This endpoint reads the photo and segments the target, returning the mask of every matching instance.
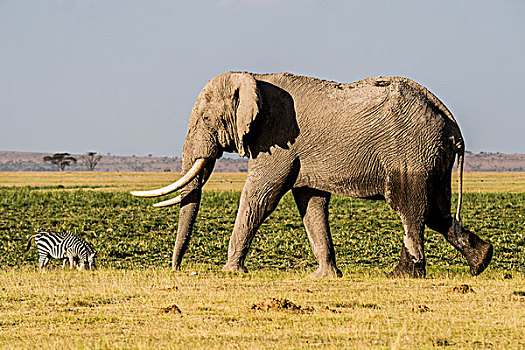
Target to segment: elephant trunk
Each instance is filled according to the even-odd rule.
[[[172,267],[175,271],[180,269],[181,262],[188,246],[193,228],[198,212],[200,204],[202,191],[202,187],[207,181],[215,165],[215,159],[207,159],[202,171],[189,183],[185,187],[181,189],[180,201],[181,205],[177,232],[177,236],[173,253],[172,262]],[[184,163],[183,168],[188,168],[186,167]]]
[[[161,196],[175,191],[181,189],[181,194],[171,199],[155,204],[156,207],[161,207],[181,203],[177,235],[172,262],[173,269],[179,269],[184,254],[187,248],[191,235],[192,230],[199,208],[201,197],[202,187],[206,182],[211,174],[215,164],[215,158],[203,158],[183,157],[182,177],[174,183],[159,189],[147,191],[131,191],[132,195],[143,197],[152,197]]]
[[[199,209],[202,189],[199,187],[192,189],[187,193],[181,194],[181,207],[179,215],[179,220],[175,245],[172,260],[172,268],[176,270],[180,269],[181,262],[189,243],[194,223]]]

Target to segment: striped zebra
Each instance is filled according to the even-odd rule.
[[[38,267],[41,269],[45,268],[50,258],[60,259],[64,260],[62,268],[64,268],[68,260],[72,269],[75,265],[75,260],[78,260],[78,270],[82,270],[87,263],[89,270],[95,268],[94,259],[95,253],[89,245],[82,239],[71,233],[47,232],[39,232],[29,238],[27,244],[26,252],[31,248],[31,240],[34,238],[39,254]]]

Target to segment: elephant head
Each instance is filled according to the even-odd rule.
[[[165,187],[156,190],[131,192],[134,196],[148,197],[161,196],[181,189],[181,194],[175,198],[155,204],[156,207],[181,203],[179,222],[172,263],[173,269],[179,269],[181,261],[189,242],[193,225],[199,208],[202,187],[206,182],[212,172],[216,159],[222,156],[223,152],[236,152],[242,156],[250,156],[249,134],[255,121],[260,113],[261,105],[260,92],[256,81],[252,75],[247,73],[236,72],[222,74],[210,80],[205,86],[199,95],[191,112],[188,130],[183,148],[182,163],[182,177],[177,181]]]

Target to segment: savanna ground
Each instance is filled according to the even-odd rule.
[[[397,260],[402,240],[402,226],[396,214],[382,202],[332,196],[330,218],[338,263],[344,274],[340,279],[313,280],[305,277],[317,267],[292,197],[288,194],[259,230],[246,263],[251,273],[239,275],[221,272],[244,178],[244,174],[214,174],[207,185],[194,233],[181,272],[172,272],[169,266],[178,216],[178,206],[160,209],[150,207],[156,200],[135,198],[126,193],[129,189],[148,188],[167,184],[175,178],[171,173],[0,173],[0,348],[400,348],[523,349],[525,345],[525,173],[466,173],[463,213],[463,224],[495,245],[494,259],[488,270],[478,277],[471,277],[462,257],[435,232],[426,231],[427,279],[389,279],[385,277]],[[97,252],[98,271],[61,270],[57,261],[44,273],[36,270],[36,248],[24,254],[27,237],[39,230],[71,231],[85,238]]]

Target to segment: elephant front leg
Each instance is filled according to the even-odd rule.
[[[247,272],[244,263],[252,241],[259,227],[265,218],[270,215],[277,205],[280,199],[286,190],[283,191],[284,184],[278,183],[273,185],[260,181],[256,181],[248,177],[241,195],[239,209],[230,241],[228,251],[228,260],[226,264],[223,268],[223,271],[240,272]]]
[[[313,273],[309,276],[313,278],[334,277],[341,277],[343,273],[336,267],[335,254],[332,239],[328,222],[328,206],[330,198],[330,193],[307,188],[294,188],[293,194],[305,227],[314,254],[319,264],[319,268]]]

